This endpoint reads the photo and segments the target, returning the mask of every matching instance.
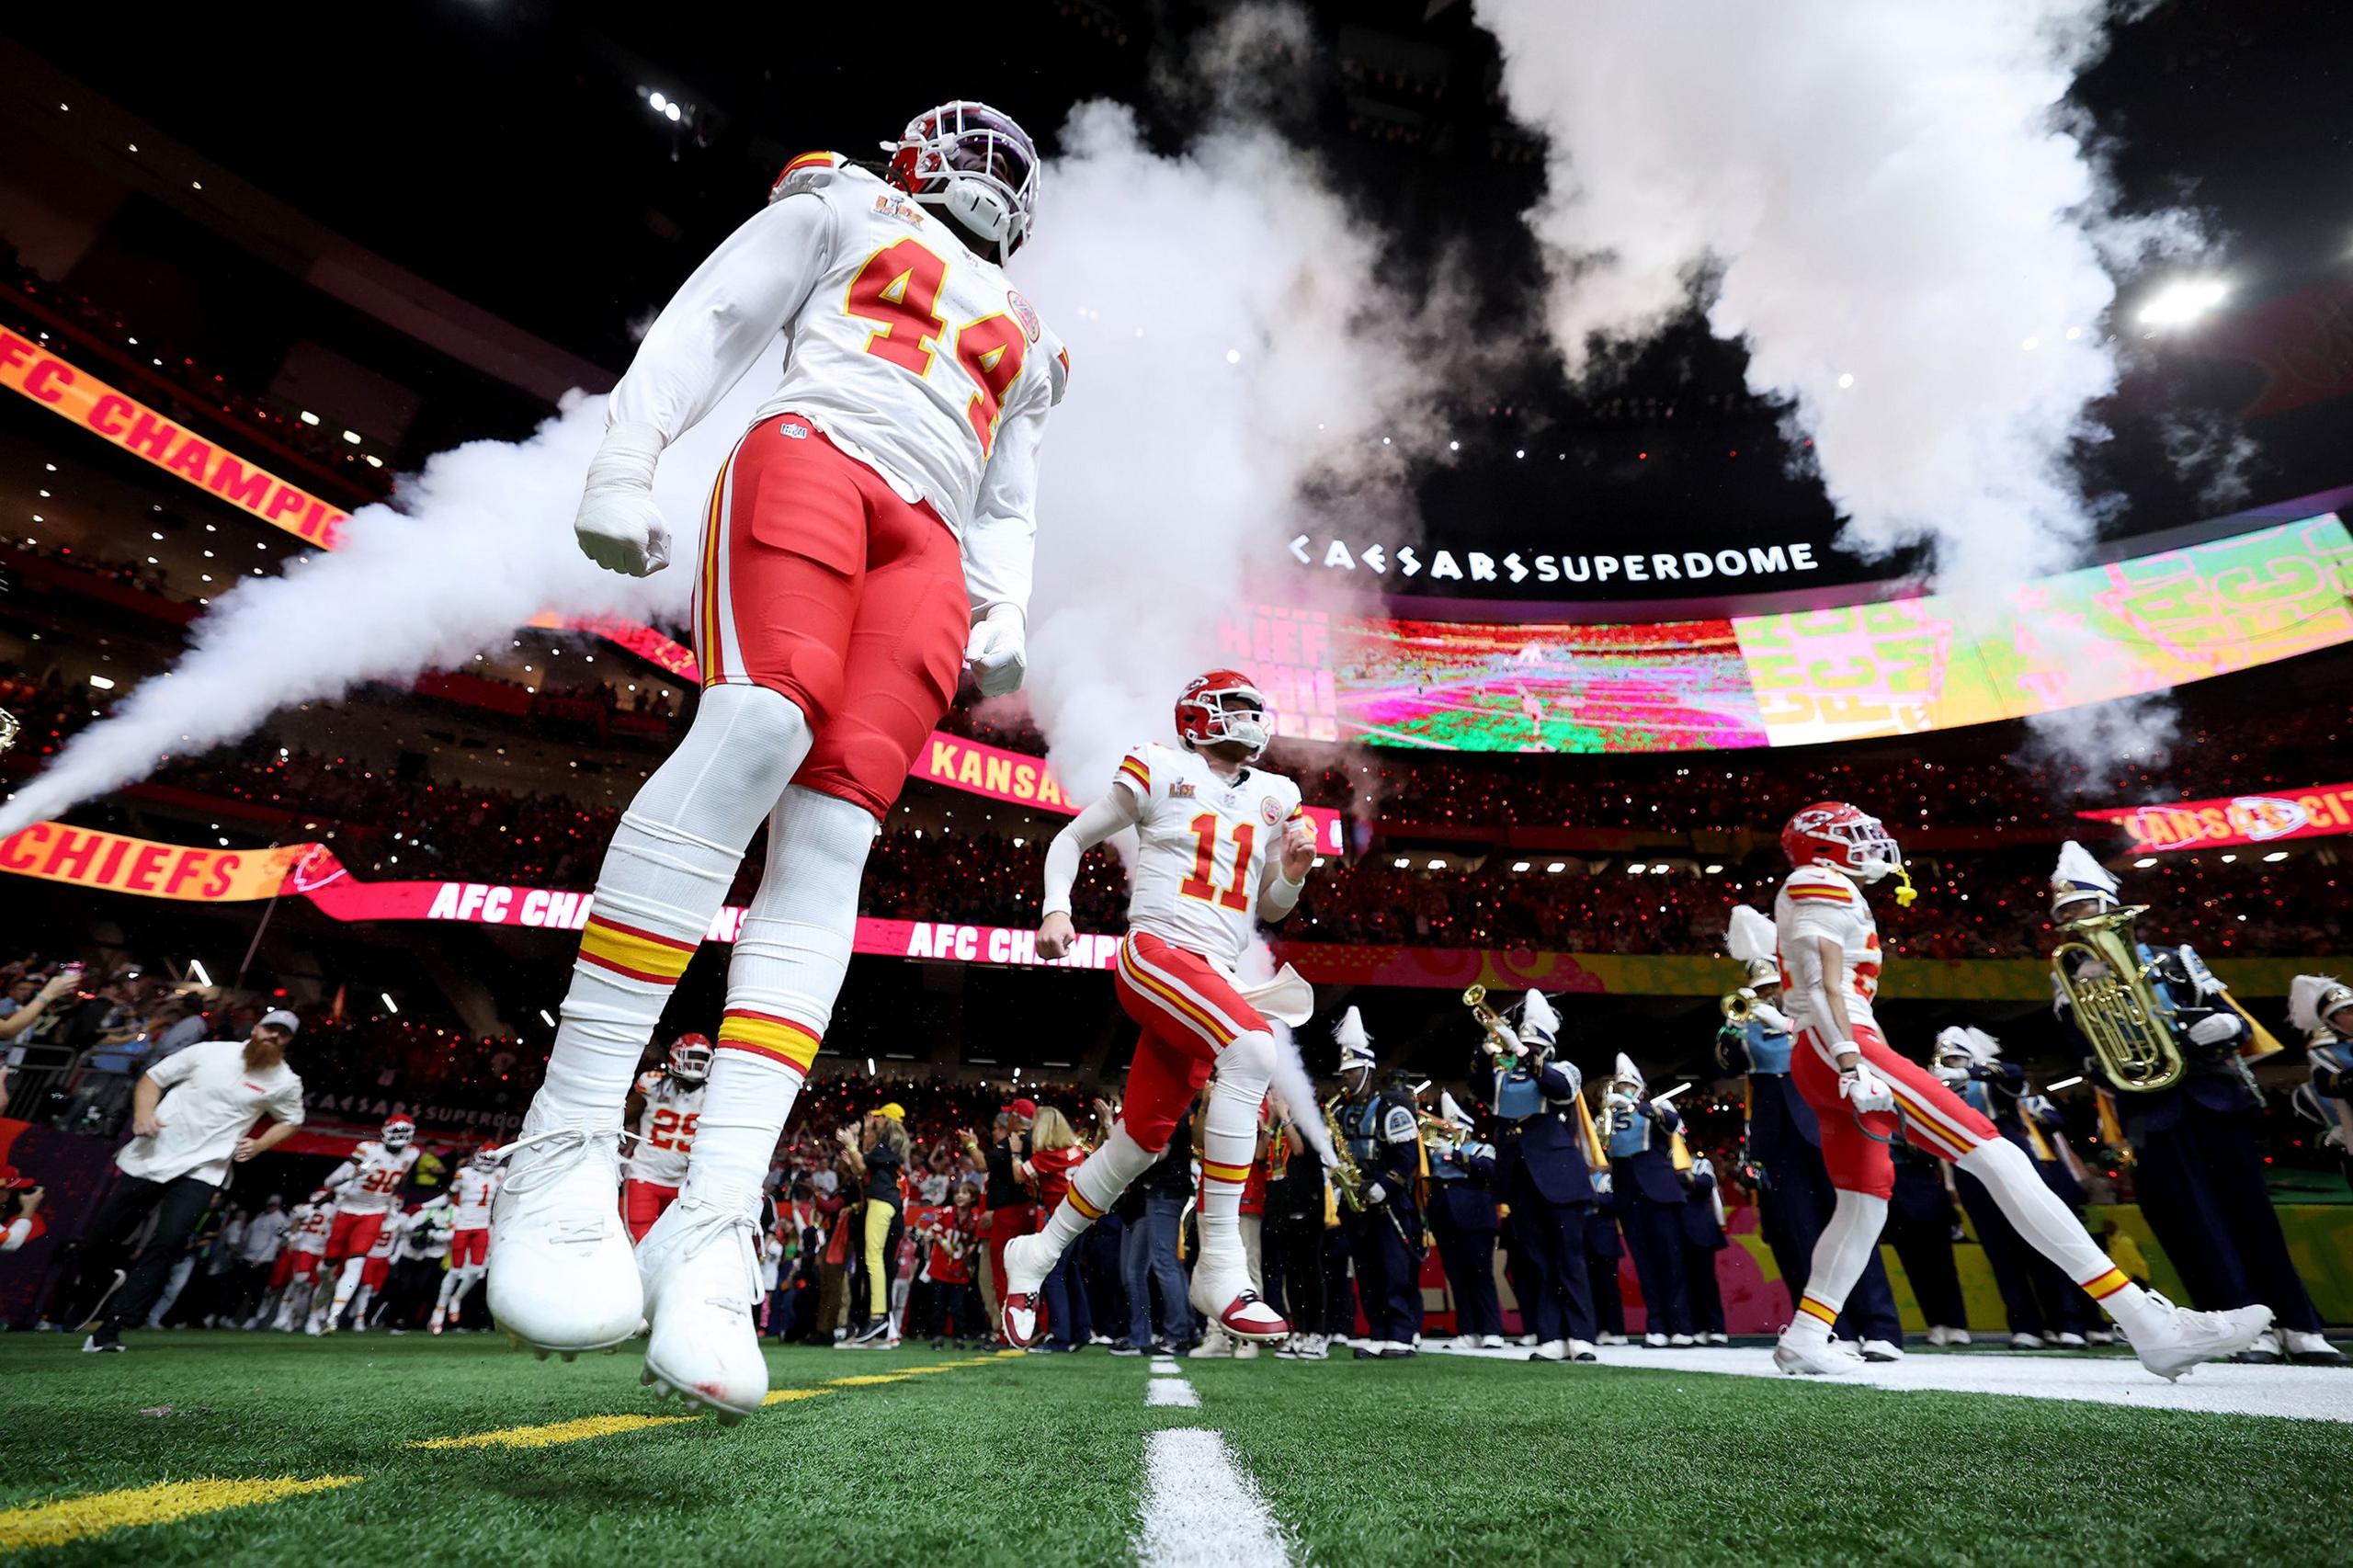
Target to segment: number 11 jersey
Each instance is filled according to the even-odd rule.
[[[1132,872],[1129,917],[1130,928],[1151,933],[1232,971],[1253,939],[1258,894],[1271,868],[1279,864],[1281,841],[1287,825],[1304,817],[1300,789],[1291,779],[1247,766],[1227,781],[1198,753],[1149,743],[1131,751],[1120,764],[1114,784],[1133,793],[1141,805],[1138,854]]]

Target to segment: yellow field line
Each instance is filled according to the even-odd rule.
[[[789,1388],[770,1391],[764,1398],[764,1406],[812,1399],[826,1394],[830,1391],[821,1388]]]
[[[826,1387],[854,1388],[892,1383],[908,1380],[908,1375],[904,1373],[856,1375],[828,1381]]]
[[[0,1552],[51,1546],[123,1528],[165,1523],[228,1509],[359,1483],[359,1476],[332,1476],[316,1478],[206,1479],[165,1483],[75,1497],[0,1512]]]
[[[692,1421],[697,1417],[680,1415],[613,1415],[585,1417],[559,1423],[519,1426],[469,1435],[415,1441],[405,1445],[410,1448],[438,1449],[502,1447],[523,1449],[551,1446],[644,1428]]]

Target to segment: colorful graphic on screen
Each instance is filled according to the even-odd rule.
[[[1225,651],[1268,687],[1284,733],[1431,749],[1588,752],[1673,751],[1798,745],[1897,735],[2011,719],[2177,687],[2353,641],[2353,536],[2334,513],[2039,580],[1980,606],[1938,595],[1821,610],[1644,625],[1590,625],[1362,619],[1258,607],[1225,627]]]
[[[1769,743],[1730,621],[1710,620],[1634,625],[1510,625],[1425,621],[1356,622],[1341,629],[1336,685],[1343,730],[1378,744],[1440,748],[1580,753],[1718,749],[1761,746]]]

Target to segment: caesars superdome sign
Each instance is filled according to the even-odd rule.
[[[1855,561],[1830,549],[1827,538],[1790,537],[1662,548],[1637,548],[1643,540],[1611,539],[1608,549],[1564,550],[1558,541],[1515,543],[1499,540],[1472,550],[1434,544],[1389,545],[1373,539],[1303,532],[1288,540],[1289,552],[1301,570],[1317,576],[1347,575],[1387,593],[1464,597],[1669,598],[1686,596],[1758,592],[1854,582],[1862,576]]]

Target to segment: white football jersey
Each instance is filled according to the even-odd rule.
[[[369,1258],[389,1259],[401,1239],[404,1236],[412,1221],[410,1216],[401,1210],[395,1210],[387,1216],[367,1255]]]
[[[909,500],[926,500],[963,544],[973,604],[1027,603],[1037,450],[1047,410],[1061,399],[1069,370],[1065,349],[997,266],[975,255],[935,215],[874,175],[820,152],[792,160],[767,206],[710,254],[651,328],[608,407],[609,423],[652,426],[671,441],[702,416],[782,332],[787,342],[783,379],[756,418],[797,412]]]
[[[395,1153],[379,1142],[369,1141],[359,1143],[344,1169],[352,1172],[350,1178],[336,1189],[335,1209],[346,1213],[383,1213],[393,1208],[399,1190],[422,1153],[414,1143]]]
[[[294,1210],[288,1245],[291,1251],[316,1255],[324,1253],[332,1229],[335,1205],[330,1203],[298,1205]]]
[[[1129,925],[1233,970],[1255,936],[1257,897],[1271,869],[1279,865],[1281,839],[1288,824],[1304,817],[1299,788],[1291,779],[1248,766],[1231,782],[1223,778],[1196,752],[1149,743],[1129,753],[1115,774],[1115,786],[1129,790],[1142,804],[1138,853],[1132,871]]]
[[[1813,1022],[1811,1001],[1804,988],[1797,986],[1790,956],[1800,943],[1825,937],[1841,946],[1846,973],[1846,1006],[1852,1023],[1876,1026],[1873,1006],[1881,969],[1881,943],[1874,917],[1864,893],[1844,874],[1827,866],[1811,865],[1795,869],[1784,881],[1775,903],[1775,926],[1782,971],[1783,1003],[1795,1028],[1802,1030]]]
[[[454,1229],[486,1229],[491,1224],[491,1210],[500,1180],[497,1172],[477,1169],[470,1165],[460,1169],[451,1179],[450,1193],[454,1206]]]
[[[662,1070],[642,1073],[637,1086],[644,1100],[635,1131],[637,1134],[626,1168],[629,1179],[675,1187],[684,1183],[707,1084],[686,1085]]]

